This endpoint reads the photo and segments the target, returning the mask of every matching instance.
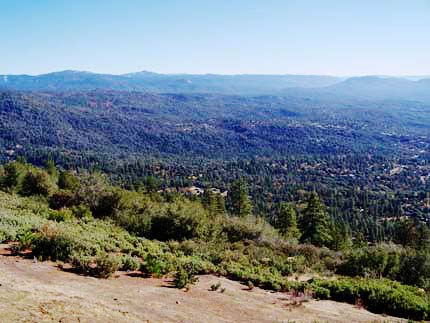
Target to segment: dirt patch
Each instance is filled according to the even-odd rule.
[[[0,255],[0,322],[104,322],[191,323],[282,323],[290,321],[309,322],[316,320],[323,322],[341,323],[382,321],[387,322],[401,322],[400,319],[373,314],[351,305],[329,301],[319,301],[311,300],[298,306],[291,306],[291,297],[284,293],[273,293],[257,288],[249,291],[246,286],[234,281],[213,276],[200,276],[198,283],[187,292],[168,287],[168,280],[159,279],[132,277],[120,272],[116,278],[105,280],[82,276],[60,270],[54,263],[37,261],[9,255]],[[210,285],[220,282],[224,292],[210,290]]]

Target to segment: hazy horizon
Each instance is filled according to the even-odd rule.
[[[341,78],[364,77],[397,78],[430,78],[430,74],[398,75],[394,75],[366,74],[345,75],[323,74],[308,74],[286,73],[273,73],[269,74],[261,73],[202,73],[176,72],[172,73],[166,72],[160,72],[149,70],[132,71],[123,73],[109,73],[101,71],[80,70],[74,69],[67,69],[65,70],[55,70],[37,74],[25,73],[8,73],[8,74],[0,72],[0,76],[31,76],[33,77],[50,74],[67,72],[86,73],[92,74],[107,75],[121,76],[129,74],[146,73],[150,73],[162,75],[199,75],[203,76],[207,75],[226,76],[313,76],[332,77]]]
[[[119,2],[110,0],[77,1],[63,1],[43,0],[35,2],[0,2],[0,9],[3,13],[0,28],[9,32],[0,33],[0,40],[5,50],[0,52],[0,72],[7,75],[14,74],[36,75],[65,70],[81,70],[95,73],[120,74],[146,70],[164,74],[219,74],[226,75],[249,74],[272,75],[277,74],[351,76],[378,75],[403,76],[430,75],[430,0],[419,0],[411,2],[382,0],[377,2],[368,0],[357,2],[347,1],[287,1],[275,0],[264,3],[254,0],[203,2],[194,0],[157,2],[152,0]]]

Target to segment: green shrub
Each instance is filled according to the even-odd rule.
[[[179,268],[175,275],[174,284],[175,287],[179,289],[186,288],[187,288],[192,284],[196,283],[198,279],[194,275],[191,271],[190,273],[186,268]]]
[[[73,191],[77,190],[80,184],[80,182],[79,178],[74,175],[69,171],[63,171],[59,173],[58,181],[58,185],[60,189]]]
[[[131,255],[123,255],[121,259],[121,270],[128,271],[134,271],[140,269],[141,263],[139,258],[130,256]]]
[[[23,179],[21,185],[20,193],[24,196],[39,195],[46,197],[50,195],[55,188],[47,172],[40,169],[30,169],[26,174]]]
[[[33,232],[29,231],[26,231],[18,235],[18,241],[21,249],[25,249],[32,248],[33,243],[35,239],[35,235]]]
[[[321,249],[310,244],[305,244],[301,245],[298,245],[297,252],[300,255],[304,257],[305,263],[308,267],[318,262],[320,258],[321,253]]]
[[[250,218],[243,219],[237,218],[231,218],[224,221],[222,229],[223,234],[227,237],[228,241],[232,242],[236,242],[240,241],[249,240],[255,241],[262,238],[265,228],[266,224],[263,222],[257,222]]]
[[[252,282],[255,286],[259,286],[263,288],[278,291],[283,289],[284,282],[286,279],[275,268],[271,267],[267,267],[260,265],[255,265],[247,264],[242,262],[238,262],[228,261],[230,262],[223,263],[220,269],[220,273],[225,275],[232,279],[244,282]]]
[[[315,298],[320,299],[330,299],[330,290],[327,288],[318,286],[313,290]]]
[[[77,272],[82,274],[89,275],[91,274],[91,272],[93,265],[93,257],[76,253],[74,253],[70,256],[69,260],[72,265]]]
[[[399,271],[396,278],[400,281],[406,284],[419,286],[424,288],[428,286],[428,284],[426,281],[430,276],[430,254],[427,252],[423,252],[419,252],[408,254],[402,257]]]
[[[96,204],[92,208],[92,212],[95,217],[102,218],[110,217],[114,216],[117,211],[121,208],[121,206],[123,195],[121,190],[117,189],[106,189],[101,192],[97,195],[98,200]]]
[[[76,245],[76,243],[66,235],[61,234],[57,226],[48,224],[46,224],[39,233],[36,234],[33,243],[33,253],[34,255],[43,259],[49,259],[54,261],[58,260],[63,261],[68,261],[74,250]]]
[[[54,221],[58,222],[71,221],[73,218],[73,214],[71,210],[67,209],[63,209],[61,210],[50,210],[48,214],[48,219]]]
[[[92,276],[100,278],[108,278],[116,271],[120,268],[120,264],[121,262],[119,257],[107,254],[108,253],[103,253],[94,257],[81,254],[74,254],[70,257],[71,263],[74,267],[76,271],[83,274]]]
[[[103,278],[109,278],[113,273],[119,269],[121,262],[119,258],[119,257],[111,255],[105,253],[100,255],[96,256],[95,260],[95,264],[96,266],[92,269],[91,274],[96,277]]]
[[[20,235],[30,231],[37,231],[47,221],[40,215],[36,215],[27,206],[35,207],[33,201],[21,198],[15,195],[10,195],[0,191],[0,242],[7,241],[16,241]],[[45,208],[40,207],[40,211]]]
[[[212,284],[210,288],[212,292],[213,291],[217,291],[221,286],[221,282],[218,281],[216,284]]]
[[[71,191],[63,190],[58,190],[50,196],[49,201],[49,206],[52,208],[57,210],[62,208],[69,207],[73,206],[74,202],[74,195]]]
[[[7,164],[6,164],[3,169],[4,173],[1,175],[3,175],[0,179],[0,187],[5,188],[3,189],[11,190],[15,188],[19,183],[19,180],[23,175],[25,169],[23,165],[17,162],[11,162]]]
[[[247,284],[247,286],[249,290],[253,290],[254,286],[254,283],[252,281],[248,281]]]
[[[215,273],[216,269],[215,265],[210,262],[205,260],[198,256],[181,256],[175,255],[175,259],[173,260],[177,269],[179,267],[184,267],[195,274],[208,274]]]
[[[177,202],[170,206],[164,211],[156,215],[152,216],[151,223],[151,228],[150,237],[163,241],[173,240],[180,241],[195,238],[204,238],[207,234],[208,223],[207,220],[207,211],[197,204]]]
[[[353,250],[347,254],[343,263],[338,266],[337,271],[339,274],[351,276],[358,276],[374,278],[385,277],[395,279],[400,269],[400,258],[403,256],[404,252],[401,248],[389,245],[379,245],[374,247],[362,248]]]
[[[148,254],[145,258],[143,263],[141,264],[140,269],[143,273],[144,272],[154,275],[156,277],[160,277],[168,272],[168,265],[164,259],[161,255],[158,255]]]
[[[83,219],[89,221],[87,220],[93,219],[92,213],[90,209],[86,205],[80,204],[79,205],[73,206],[71,209],[72,213],[78,218]]]
[[[50,221],[43,226],[36,235],[33,252],[37,255],[45,259],[68,261],[71,254],[78,254],[88,256],[95,256],[102,253],[128,253],[137,247],[138,241],[122,229],[117,227],[106,221],[100,220],[96,220],[89,222],[77,221],[53,222]]]
[[[359,300],[369,311],[377,313],[383,313],[395,316],[417,320],[423,320],[429,317],[430,309],[424,293],[417,288],[405,285],[385,279],[364,279],[343,278],[336,280],[314,280],[309,283],[319,299],[331,299],[338,301],[354,304]]]

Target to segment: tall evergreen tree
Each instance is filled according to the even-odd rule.
[[[355,239],[353,243],[354,248],[361,249],[359,248],[364,248],[368,246],[368,243],[364,234],[362,233],[364,232],[358,232],[355,237]]]
[[[330,220],[328,215],[325,210],[325,206],[324,206],[316,192],[312,192],[309,197],[305,208],[302,215],[300,223],[300,227],[302,234],[300,241],[304,243],[310,243],[321,247],[330,245],[332,238],[330,231]]]
[[[287,239],[300,239],[300,232],[297,226],[297,219],[296,212],[294,208],[291,204],[287,203],[281,203],[277,217],[274,224],[276,229],[278,229],[280,233],[287,237]]]
[[[232,183],[230,195],[231,211],[233,215],[240,217],[245,217],[251,215],[252,211],[252,206],[249,197],[248,188],[246,183],[242,178]]]
[[[217,214],[225,215],[226,211],[225,201],[224,197],[220,194],[217,194],[216,199],[216,204]]]
[[[217,196],[218,194],[213,193],[210,189],[205,189],[202,199],[202,203],[204,207],[208,210],[210,216],[214,216],[219,213],[218,201]]]
[[[18,178],[20,173],[19,168],[19,163],[15,162],[11,162],[13,163],[9,163],[4,166],[4,175],[1,180],[1,184],[4,188],[11,189],[17,186],[18,184]]]
[[[347,250],[351,248],[353,243],[352,244],[351,231],[347,223],[340,221],[336,221],[336,223],[333,222],[331,231],[332,241],[330,248],[334,250]]]
[[[57,178],[58,176],[58,172],[54,161],[50,155],[46,163],[46,169],[49,175],[53,177],[53,178]]]
[[[395,238],[395,242],[404,246],[415,247],[419,241],[418,223],[414,220],[410,218],[405,219],[407,220],[402,221],[398,221],[396,224],[394,238]]]
[[[73,191],[77,189],[79,186],[79,178],[74,175],[69,171],[61,171],[59,175],[58,182],[58,186],[60,189],[64,189]]]

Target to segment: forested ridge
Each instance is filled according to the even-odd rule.
[[[265,96],[249,97],[207,94],[162,94],[98,90],[87,92],[3,92],[0,96],[0,138],[3,149],[2,157],[4,161],[13,160],[20,156],[37,165],[43,165],[49,156],[61,167],[75,169],[81,168],[101,170],[109,175],[115,184],[128,188],[139,187],[151,179],[155,190],[179,190],[194,185],[202,188],[215,187],[226,191],[234,180],[243,178],[247,179],[255,213],[269,220],[276,217],[279,202],[301,203],[304,191],[316,190],[327,205],[330,216],[349,227],[353,232],[360,230],[372,241],[391,241],[394,229],[391,219],[409,216],[420,221],[428,221],[428,166],[429,106],[420,102],[384,101]]]

